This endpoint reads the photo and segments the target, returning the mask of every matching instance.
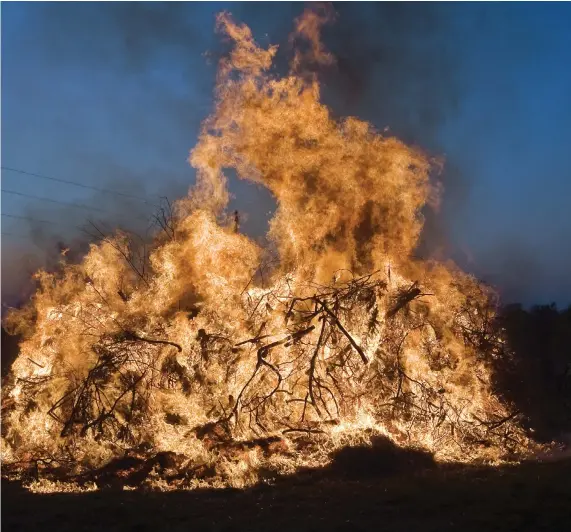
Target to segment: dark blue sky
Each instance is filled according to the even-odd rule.
[[[571,4],[351,4],[335,4],[340,19],[326,31],[326,42],[339,58],[338,67],[325,75],[325,99],[339,115],[354,114],[446,158],[444,210],[431,225],[426,237],[430,245],[442,244],[459,263],[500,288],[506,301],[571,303],[571,117]],[[180,196],[193,182],[193,172],[185,160],[195,142],[199,126],[211,109],[216,59],[222,47],[214,33],[214,14],[224,8],[251,26],[259,43],[286,43],[292,20],[303,10],[305,4],[229,4],[11,3],[2,5],[2,165],[155,199],[157,195]],[[152,208],[142,202],[9,172],[2,171],[2,189],[89,205],[92,209],[76,209],[2,193],[2,213],[56,222],[49,224],[2,217],[3,247],[3,296],[17,290],[23,274],[53,254],[55,238],[81,239],[78,228],[88,215],[140,230]],[[265,193],[243,183],[232,183],[238,209],[250,211],[249,230],[260,233],[271,204]]]

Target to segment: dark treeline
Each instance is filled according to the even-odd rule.
[[[560,438],[564,435],[571,433],[571,306],[563,310],[558,310],[555,304],[531,307],[528,311],[517,303],[503,308],[499,317],[499,323],[506,329],[508,349],[513,356],[504,358],[497,368],[497,380],[498,388],[506,399],[513,403],[514,407],[523,414],[526,426],[534,431],[534,436],[540,440],[547,441]]]
[[[511,356],[501,359],[496,368],[497,388],[506,400],[512,404],[515,410],[522,414],[526,428],[531,429],[535,438],[546,441],[568,438],[571,433],[571,306],[563,310],[558,310],[555,304],[532,307],[528,310],[517,303],[503,308],[498,317],[498,324],[505,328],[507,344]],[[10,336],[2,327],[2,378],[6,377],[18,351],[18,337]]]

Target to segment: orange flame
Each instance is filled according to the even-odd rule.
[[[508,409],[493,392],[491,367],[495,357],[502,356],[502,340],[493,326],[493,294],[452,265],[412,258],[423,224],[421,209],[437,195],[428,177],[434,165],[425,154],[375,130],[370,124],[352,117],[337,121],[321,102],[318,78],[303,76],[304,67],[331,63],[333,59],[320,42],[320,26],[332,18],[327,12],[308,11],[296,21],[295,40],[309,45],[294,54],[290,71],[284,78],[269,74],[277,47],[262,48],[255,43],[250,30],[224,13],[217,17],[217,28],[231,40],[234,48],[220,63],[215,111],[206,121],[189,161],[197,170],[197,184],[188,196],[177,203],[170,230],[159,233],[148,256],[126,235],[120,233],[93,246],[82,264],[65,266],[60,274],[38,273],[41,287],[29,305],[13,313],[7,321],[26,335],[5,394],[13,402],[4,417],[3,455],[6,462],[49,460],[78,469],[99,466],[128,451],[145,449],[183,453],[187,466],[205,464],[217,470],[212,484],[243,486],[255,482],[262,467],[288,473],[303,464],[325,464],[332,449],[367,439],[365,429],[372,429],[400,444],[426,449],[442,460],[499,460],[531,446]],[[277,201],[277,210],[270,224],[268,250],[236,231],[224,215],[229,199],[225,169],[234,169],[238,177],[267,187]],[[260,455],[256,446],[244,444],[238,459],[220,453],[226,443],[279,435],[283,452]],[[297,451],[297,437],[313,438],[315,445]]]

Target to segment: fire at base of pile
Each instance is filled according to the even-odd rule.
[[[235,43],[230,55],[220,63],[216,112],[207,120],[190,160],[197,170],[197,184],[187,198],[156,216],[160,228],[151,247],[121,233],[93,245],[81,264],[63,264],[58,274],[38,273],[40,288],[28,305],[10,315],[6,324],[25,337],[3,393],[2,450],[5,474],[40,477],[34,489],[78,489],[115,482],[158,487],[244,486],[304,467],[327,465],[333,452],[347,446],[370,443],[371,436],[384,436],[399,446],[424,450],[440,461],[495,462],[522,457],[533,447],[517,423],[517,415],[494,394],[492,367],[499,357],[507,356],[494,317],[491,293],[454,266],[412,258],[422,227],[421,209],[435,197],[428,177],[432,165],[422,153],[375,132],[371,126],[354,118],[336,122],[319,100],[318,78],[303,71],[303,64],[324,65],[334,62],[319,41],[319,28],[328,15],[310,10],[296,22],[296,40],[308,43],[304,53],[296,53],[290,73],[282,79],[268,74],[277,47],[258,48],[247,27],[234,24],[227,14],[219,17],[219,26]],[[265,249],[239,232],[237,220],[225,215],[228,198],[224,168],[233,168],[238,176],[269,188],[277,202]],[[51,483],[64,477],[66,485]]]
[[[149,327],[107,329],[94,343],[86,324],[117,323],[107,304],[102,304],[93,279],[73,278],[91,298],[46,313],[44,325],[51,327],[47,336],[35,334],[22,344],[22,352],[16,363],[4,416],[4,458],[8,473],[75,483],[76,487],[95,485],[149,485],[165,489],[208,485],[241,487],[301,468],[327,465],[333,452],[343,446],[368,445],[371,435],[385,435],[399,445],[427,450],[440,460],[491,462],[515,458],[525,449],[526,439],[512,417],[490,392],[489,366],[502,350],[501,340],[487,334],[488,317],[475,296],[463,300],[465,308],[451,309],[452,323],[443,323],[430,307],[435,294],[425,295],[417,285],[405,285],[392,274],[392,290],[387,276],[376,274],[325,287],[306,286],[293,291],[294,278],[285,278],[270,289],[246,288],[237,298],[247,322],[237,323],[221,320],[217,310],[198,304],[191,310],[175,310],[172,316]],[[70,359],[60,359],[70,333],[77,332],[76,341],[88,341],[90,358],[83,372],[68,366]],[[59,287],[50,276],[36,301]],[[61,485],[41,481],[33,489],[61,489]],[[236,332],[255,331],[254,336],[243,339]],[[91,258],[112,244],[92,249]],[[223,236],[242,239],[218,228]]]

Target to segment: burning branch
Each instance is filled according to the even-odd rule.
[[[327,306],[322,300],[315,299],[333,320],[337,326],[341,331],[347,338],[351,344],[359,354],[364,364],[368,364],[368,360],[366,356],[362,350],[343,326],[337,317]]]

